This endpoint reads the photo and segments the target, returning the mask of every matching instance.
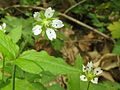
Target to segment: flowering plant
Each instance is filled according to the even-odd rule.
[[[64,25],[62,21],[57,18],[55,18],[53,17],[55,12],[55,10],[54,10],[50,7],[46,9],[45,12],[35,12],[33,15],[34,18],[36,22],[32,30],[32,33],[33,31],[34,35],[38,35],[42,33],[42,36],[47,35],[47,38],[52,41],[54,38],[55,40],[57,36],[56,35],[55,30],[56,32],[58,28],[62,28]]]
[[[99,83],[98,82],[98,75],[102,73],[103,72],[100,67],[96,68],[93,67],[93,63],[92,62],[88,62],[87,66],[84,66],[83,64],[83,75],[80,76],[80,79],[83,81],[90,81],[95,84]]]

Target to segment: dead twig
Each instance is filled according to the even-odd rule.
[[[68,12],[77,6],[85,2],[87,0],[83,0],[73,5],[64,12],[64,14],[68,13]]]

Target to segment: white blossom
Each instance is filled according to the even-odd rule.
[[[2,23],[4,24],[0,25],[0,30],[1,30],[5,33],[6,32],[5,27],[6,29],[6,23]]]
[[[52,21],[52,27],[57,28],[62,28],[64,25],[62,21],[57,19],[56,19]]]
[[[99,83],[98,82],[98,78],[96,77],[92,79],[91,82],[95,84]]]
[[[42,31],[42,27],[39,25],[35,25],[37,26],[34,26],[32,30],[34,34],[35,35],[39,35]]]
[[[34,12],[33,16],[36,21],[38,25],[37,25],[33,27],[32,31],[34,34],[35,35],[39,35],[41,32],[46,33],[46,34],[48,38],[48,39],[52,41],[54,39],[56,39],[56,34],[54,30],[54,29],[57,30],[55,29],[60,28],[64,26],[63,22],[61,20],[57,20],[59,19],[53,17],[55,10],[54,10],[50,7],[46,9],[45,12]],[[43,32],[42,30],[43,28]]]
[[[82,81],[88,81],[86,76],[85,75],[81,75],[80,78]]]
[[[34,12],[33,16],[36,21],[41,21],[40,14],[39,12]]]
[[[51,28],[47,28],[46,33],[49,40],[50,38],[51,42],[53,39],[56,39],[56,35],[55,31]]]
[[[93,83],[97,84],[98,82],[98,77],[97,76],[103,72],[100,67],[96,68],[93,67],[93,63],[92,62],[88,62],[88,63],[85,67],[83,64],[83,75],[80,76],[80,79],[83,81],[91,81]]]
[[[55,10],[51,10],[53,9],[50,7],[46,9],[45,12],[45,17],[47,18],[51,18],[54,14]]]
[[[91,71],[93,67],[93,63],[92,62],[88,62],[87,66],[87,70],[90,71]]]

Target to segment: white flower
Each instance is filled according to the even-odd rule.
[[[81,75],[80,78],[82,81],[88,81],[86,76],[85,75]]]
[[[47,28],[46,33],[48,38],[52,41],[54,39],[56,39],[56,35],[55,31],[51,28]]]
[[[4,30],[6,27],[6,23],[3,23],[2,26]]]
[[[80,76],[80,79],[83,81],[91,81],[93,83],[97,84],[98,82],[98,75],[102,73],[103,72],[100,67],[96,68],[93,67],[93,63],[92,62],[88,62],[88,63],[85,67],[83,64],[83,75]]]
[[[33,16],[36,21],[41,21],[40,14],[39,12],[34,12]]]
[[[35,25],[37,26],[34,26],[32,30],[34,34],[35,35],[39,35],[42,31],[42,27],[39,25]]]
[[[91,82],[95,84],[99,83],[98,82],[98,78],[96,77],[92,79]]]
[[[51,18],[54,14],[55,10],[51,10],[53,9],[50,7],[46,9],[45,12],[45,17],[47,18]]]
[[[87,70],[90,71],[91,71],[93,67],[93,63],[92,62],[88,62],[87,66]]]
[[[94,74],[97,75],[101,74],[103,72],[100,67],[94,69]]]
[[[57,19],[56,19],[52,21],[52,27],[57,28],[62,28],[64,25],[62,21]]]
[[[5,33],[6,32],[5,27],[6,29],[6,23],[2,23],[4,24],[0,25],[0,30],[1,30]]]

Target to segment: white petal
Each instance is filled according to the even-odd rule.
[[[92,60],[91,62],[88,62],[87,66],[87,70],[90,71],[92,70],[93,66]]]
[[[39,12],[34,12],[33,16],[36,21],[41,21],[40,14]]]
[[[34,35],[39,35],[42,31],[42,26],[38,25],[37,25],[33,27],[32,32],[33,30]]]
[[[82,81],[87,81],[87,77],[85,75],[81,75],[80,78]]]
[[[55,10],[51,10],[53,9],[50,7],[46,9],[45,12],[45,17],[47,18],[51,18],[54,14]]]
[[[84,72],[88,71],[87,70],[86,66],[83,65],[83,69],[82,67],[83,71]]]
[[[57,28],[62,28],[64,25],[62,21],[57,19],[56,19],[52,21],[52,27]]]
[[[94,74],[97,75],[101,74],[103,72],[100,67],[94,69]]]
[[[48,38],[52,41],[54,39],[56,39],[56,34],[54,30],[50,28],[47,28],[46,33]]]
[[[1,25],[0,28],[1,31],[3,29]]]
[[[2,26],[4,30],[6,27],[6,23],[3,23]]]
[[[96,77],[92,79],[91,82],[95,84],[99,83],[98,82],[98,78]]]

